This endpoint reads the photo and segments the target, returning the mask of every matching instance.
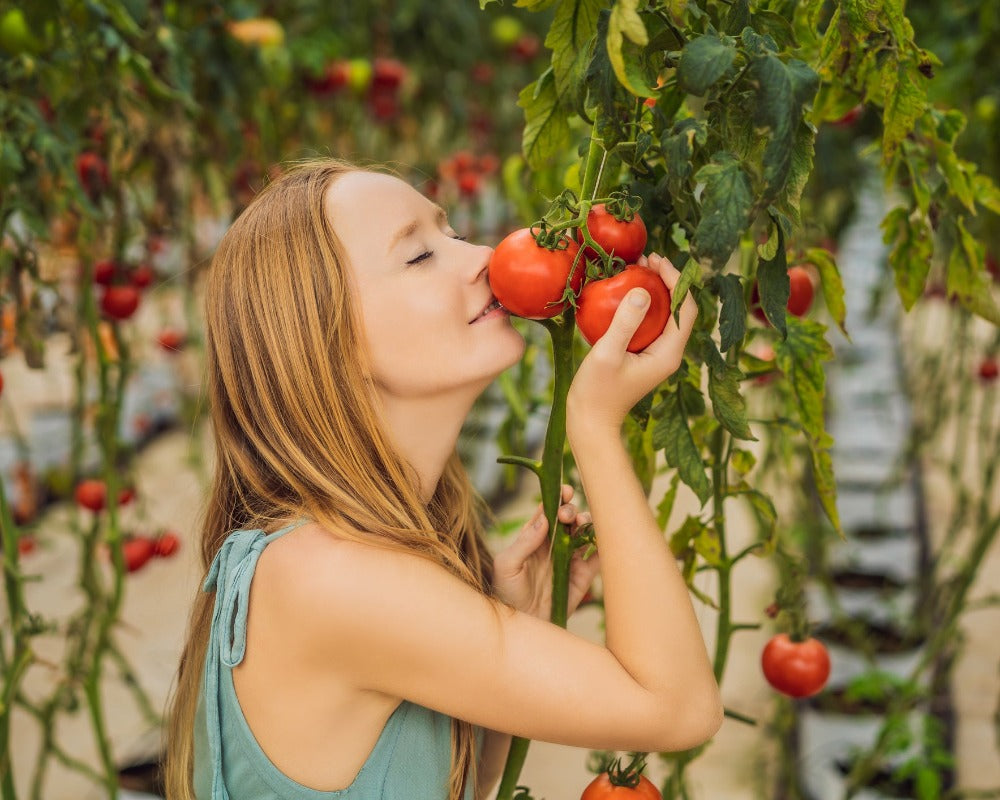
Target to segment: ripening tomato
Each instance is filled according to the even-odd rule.
[[[99,512],[105,507],[106,499],[106,486],[102,480],[94,479],[85,479],[79,483],[75,491],[75,497],[77,504],[94,512]]]
[[[141,263],[129,272],[129,280],[133,286],[141,289],[149,286],[154,280],[156,276],[155,272],[151,266],[147,263]]]
[[[101,308],[109,316],[118,320],[129,319],[138,307],[140,299],[139,290],[134,286],[107,286],[101,299]]]
[[[858,104],[845,113],[843,116],[832,122],[833,125],[839,127],[851,127],[861,115],[864,109],[863,104]]]
[[[814,297],[814,289],[811,276],[808,270],[801,266],[793,266],[788,272],[790,284],[790,293],[787,308],[788,312],[799,317],[803,316],[810,308]]]
[[[528,62],[537,56],[541,48],[541,42],[538,36],[532,33],[525,33],[516,40],[510,50],[515,60],[523,62]]]
[[[169,557],[175,554],[180,546],[180,540],[177,534],[171,531],[166,531],[157,538],[154,543],[154,555],[161,557]]]
[[[107,164],[101,156],[91,151],[84,151],[76,158],[76,171],[81,184],[90,199],[94,202],[109,187],[110,179]]]
[[[143,567],[155,554],[155,545],[152,539],[142,536],[136,536],[123,541],[123,553],[126,569],[129,573],[134,572]]]
[[[112,259],[103,259],[94,263],[93,279],[96,284],[107,286],[112,284],[116,275],[117,269],[116,262]]]
[[[800,642],[793,641],[787,633],[779,633],[770,639],[762,651],[761,662],[763,672],[770,685],[778,691],[791,697],[799,698],[812,696],[822,690],[828,680],[831,668],[830,658],[826,647],[818,640],[812,637]]]
[[[182,332],[172,328],[165,328],[159,334],[157,338],[158,345],[167,352],[177,352],[183,347],[185,340],[184,334]]]
[[[136,491],[132,485],[127,487],[123,487],[119,489],[118,500],[118,505],[123,506],[129,504],[135,499]]]
[[[799,317],[803,316],[811,307],[814,297],[814,287],[809,270],[802,266],[793,266],[788,271],[790,290],[786,308],[788,312]],[[764,323],[769,324],[760,302],[759,287],[755,284],[752,291],[751,305],[754,315]]]
[[[372,87],[397,90],[407,76],[407,67],[401,62],[394,58],[374,58],[372,76]]]
[[[640,800],[662,800],[662,796],[654,784],[644,776],[639,776],[638,782],[634,787],[626,786],[618,786],[613,784],[608,773],[604,772],[596,777],[585,789],[580,800],[627,800],[631,799]]]
[[[25,555],[29,554],[35,550],[37,543],[35,537],[29,534],[19,538],[18,543],[18,550],[20,555]]]
[[[458,187],[461,195],[467,197],[474,197],[479,193],[481,179],[479,173],[474,171],[462,171],[458,177]]]
[[[3,386],[3,377],[1,372],[0,374],[0,394],[2,394]]]
[[[512,313],[525,318],[541,319],[555,317],[565,309],[565,302],[560,302],[569,281],[573,293],[578,292],[586,274],[582,258],[573,271],[573,263],[580,246],[567,239],[565,249],[551,250],[538,245],[531,230],[525,227],[510,234],[498,244],[491,257],[488,272],[491,289],[501,304]]]
[[[988,357],[981,361],[978,369],[978,373],[981,380],[985,382],[991,382],[997,379],[1000,374],[1000,367],[996,358]]]
[[[634,263],[643,253],[647,239],[647,230],[642,218],[636,213],[629,222],[616,219],[606,208],[604,204],[596,204],[589,211],[586,224],[588,231],[593,239],[607,252],[621,258],[628,264]],[[588,247],[585,252],[585,257],[596,261],[600,258],[593,249]],[[578,230],[577,237],[581,244],[584,240],[582,232]]]
[[[586,341],[592,345],[606,332],[619,305],[627,293],[634,288],[644,288],[650,293],[651,301],[643,320],[629,342],[627,350],[634,353],[642,350],[662,334],[670,315],[671,294],[656,271],[640,265],[630,264],[620,273],[610,278],[590,281],[579,294],[576,320],[581,333]]]
[[[484,175],[491,175],[499,170],[500,166],[500,161],[497,155],[493,153],[487,153],[479,157],[478,162],[478,170]]]

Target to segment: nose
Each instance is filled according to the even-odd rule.
[[[472,283],[478,283],[487,277],[488,269],[491,257],[493,253],[493,248],[487,245],[473,245],[479,252],[474,255],[470,260],[472,277]]]

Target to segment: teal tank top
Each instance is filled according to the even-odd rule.
[[[371,753],[352,783],[345,790],[317,791],[292,780],[274,765],[259,746],[240,708],[232,677],[232,669],[244,660],[250,584],[260,553],[268,543],[307,521],[301,520],[269,535],[260,530],[236,530],[229,535],[214,559],[202,590],[216,592],[214,612],[196,715],[194,737],[194,787],[197,800],[412,800],[446,800],[449,791],[451,718],[440,712],[403,700],[388,719]],[[482,750],[484,729],[475,727],[477,754]],[[471,800],[475,792],[471,783],[466,786],[465,800]]]

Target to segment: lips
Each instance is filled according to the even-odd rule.
[[[489,300],[485,304],[476,315],[469,323],[470,324],[474,323],[488,312],[496,308],[502,307],[496,297],[491,295]]]

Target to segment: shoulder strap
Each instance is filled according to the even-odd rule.
[[[212,800],[230,800],[222,775],[222,723],[220,713],[220,663],[232,668],[242,662],[245,654],[247,619],[250,583],[260,554],[268,543],[309,520],[301,519],[269,535],[259,529],[234,531],[226,539],[213,561],[202,588],[206,592],[214,590],[216,594],[209,642],[204,669],[203,688],[205,698],[209,745],[212,755],[213,783]]]

